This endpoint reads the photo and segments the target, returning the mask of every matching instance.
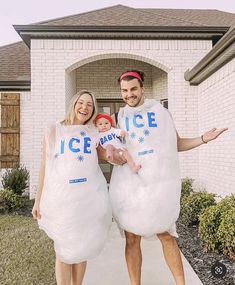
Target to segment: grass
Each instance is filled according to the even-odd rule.
[[[55,256],[53,246],[53,242],[48,238],[44,232],[38,229],[37,222],[30,217],[15,215],[16,216],[8,215],[0,215],[0,285],[55,285],[54,264]]]

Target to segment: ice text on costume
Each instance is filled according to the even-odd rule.
[[[157,126],[156,117],[156,113],[152,112],[147,112],[147,114],[146,115],[139,114],[135,114],[132,118],[130,117],[125,117],[125,125],[126,131],[129,131],[131,125],[136,128],[144,128],[142,127],[156,128]],[[144,118],[145,115],[147,118]]]
[[[64,154],[66,148],[70,151],[74,153],[78,153],[81,152],[85,154],[91,154],[91,148],[90,150],[91,144],[91,138],[89,137],[84,137],[80,138],[76,137],[73,137],[67,141],[65,139],[60,141],[60,154]]]

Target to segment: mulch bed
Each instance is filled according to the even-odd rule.
[[[181,250],[184,255],[193,268],[196,273],[204,285],[235,285],[235,262],[226,256],[222,254],[213,253],[205,251],[203,247],[203,243],[199,237],[198,232],[197,226],[191,226],[187,227],[179,220],[177,223],[177,231],[179,236],[178,243]],[[217,277],[212,276],[214,272],[212,268],[217,261],[225,265],[226,269],[226,274],[222,277],[217,272]]]

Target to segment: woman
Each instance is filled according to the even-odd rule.
[[[49,128],[43,143],[43,152],[39,178],[39,183],[34,206],[32,210],[33,217],[38,220],[39,227],[45,231],[52,240],[53,238],[56,255],[56,279],[58,285],[78,285],[82,284],[87,260],[96,256],[103,248],[111,222],[111,210],[109,202],[106,181],[99,167],[96,149],[98,145],[98,141],[97,131],[92,123],[97,113],[97,104],[94,96],[90,91],[82,90],[72,97],[70,105],[64,121]]]

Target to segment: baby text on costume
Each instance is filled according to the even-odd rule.
[[[148,113],[143,115],[141,114],[136,114],[132,117],[125,117],[125,125],[126,131],[129,131],[131,125],[136,128],[141,128],[146,127],[155,128],[157,127],[156,118],[156,113],[152,112],[146,112]]]
[[[69,151],[74,152],[72,153],[77,153],[81,152],[85,154],[91,154],[91,148],[90,150],[91,144],[91,138],[89,137],[84,137],[80,138],[76,137],[73,137],[67,141],[65,139],[61,140],[60,145],[60,154],[64,154],[65,150],[65,147],[67,147]]]
[[[104,136],[100,138],[100,144],[102,145],[107,142],[117,138],[115,133],[110,133],[112,134],[104,135]]]

